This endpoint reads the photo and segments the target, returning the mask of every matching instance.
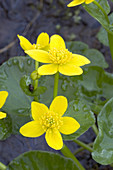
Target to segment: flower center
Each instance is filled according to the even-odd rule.
[[[59,49],[54,48],[49,51],[49,52],[51,55],[50,59],[51,59],[53,63],[62,65],[68,63],[72,58],[72,53],[70,52],[66,49],[62,49],[62,48],[58,50]]]
[[[62,121],[60,116],[56,113],[52,111],[48,111],[50,112],[44,114],[40,119],[40,122],[45,132],[46,131],[48,130],[46,129],[53,128],[59,129],[63,122]]]

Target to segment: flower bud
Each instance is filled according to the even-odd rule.
[[[40,74],[39,76],[38,70],[34,70],[31,74],[31,78],[32,80],[36,80],[40,78],[41,76]]]

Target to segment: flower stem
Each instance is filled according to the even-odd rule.
[[[78,170],[86,170],[84,168],[77,159],[72,153],[66,145],[64,144],[63,148],[60,150],[64,156],[72,159],[75,163]]]
[[[81,146],[85,149],[89,151],[89,152],[93,152],[93,149],[88,145],[76,139],[72,141],[74,141],[74,142]]]
[[[86,149],[82,147],[78,148],[74,153],[74,155],[76,155],[80,152]],[[88,146],[93,146],[93,143],[89,143],[91,144],[88,144]]]
[[[7,167],[2,163],[0,161],[0,170],[6,170]]]
[[[93,1],[93,2],[103,13],[105,17],[107,22],[109,23],[109,19],[107,14],[103,7],[96,1]]]
[[[34,90],[36,90],[38,86],[38,79],[34,81]],[[37,61],[35,61],[35,70],[38,70],[39,64],[39,62]]]
[[[113,60],[113,35],[108,32],[108,34],[109,46],[112,58],[112,62]]]
[[[59,73],[58,71],[55,75],[54,84],[54,88],[53,97],[54,99],[57,95],[58,91],[58,85],[59,77]]]
[[[105,28],[108,33],[109,46],[112,58],[113,61],[113,36],[110,32],[110,31]],[[108,22],[109,25],[110,23],[110,22],[107,14],[105,10],[104,11],[104,7],[103,9],[102,7],[97,1],[93,1],[93,2],[103,13],[105,17],[107,22]]]
[[[96,125],[94,124],[92,127],[92,128],[96,135],[98,135],[98,129]]]

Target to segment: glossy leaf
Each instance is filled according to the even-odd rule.
[[[110,25],[104,14],[100,8],[92,2],[93,3],[88,4],[84,4],[83,6],[87,12],[101,24],[106,30],[107,31],[112,34],[113,34],[113,25]],[[98,3],[102,6],[106,13],[107,15],[110,11],[110,8],[107,0],[97,0]]]
[[[99,163],[105,165],[107,165],[113,163],[113,98],[111,98],[105,105],[99,114],[98,119],[99,134],[98,135],[94,143],[94,150],[92,154],[94,160]]]
[[[98,33],[97,36],[100,42],[104,44],[105,46],[109,46],[108,36],[106,30],[102,27]],[[113,14],[112,12],[109,16],[110,23],[112,26],[113,22]]]
[[[110,12],[110,8],[109,4],[107,0],[98,0],[96,1],[100,4],[107,14],[111,13]]]
[[[52,169],[56,170],[60,169],[71,170],[78,170],[78,168],[71,159],[69,159],[59,155],[59,154],[52,153],[40,151],[29,151],[31,152],[27,152],[21,155],[15,159],[8,165],[7,170],[21,170],[19,169],[24,170],[54,170]]]
[[[1,119],[0,122],[0,140],[4,140],[8,137],[9,137],[12,131],[12,125],[11,118],[7,115],[7,116],[5,119]]]
[[[17,133],[18,131],[18,129],[21,125],[29,120],[30,120],[30,103],[32,100],[32,98],[26,95],[23,91],[20,86],[20,81],[22,76],[26,74],[31,74],[29,73],[33,71],[34,63],[35,62],[26,57],[16,57],[9,60],[9,61],[4,63],[0,68],[0,90],[7,90],[9,94],[8,98],[5,105],[3,106],[3,110],[9,115],[10,115],[12,123],[12,133]],[[10,129],[10,126],[9,127]]]
[[[72,42],[67,42],[66,44],[68,49],[72,52],[76,54],[80,54],[83,55],[88,58],[91,62],[90,64],[85,67],[90,66],[98,66],[103,68],[107,68],[108,66],[108,64],[106,62],[104,57],[102,53],[95,49],[89,49],[88,45],[87,45],[84,43],[79,41],[76,41]]]
[[[39,80],[39,87],[40,91],[38,90],[39,93],[35,92],[30,92],[28,87],[31,82],[30,75],[34,68],[34,62],[31,58],[25,57],[16,57],[11,59],[0,67],[0,90],[8,90],[9,94],[6,104],[3,107],[3,111],[7,112],[7,113],[11,119],[11,123],[12,132],[10,133],[17,134],[20,127],[27,122],[31,120],[31,112],[30,108],[31,106],[31,102],[36,94],[40,94],[38,97],[40,102],[45,104],[49,106],[53,98],[54,76],[42,76]],[[88,124],[87,129],[94,123],[92,116],[91,110],[98,113],[109,98],[113,96],[112,92],[113,86],[113,77],[111,73],[107,73],[102,69],[106,67],[106,63],[103,57],[100,53],[96,51],[98,54],[99,61],[96,57],[98,55],[94,55],[95,60],[92,58],[92,66],[89,65],[83,66],[84,72],[81,76],[73,76],[71,77],[60,75],[59,80],[59,84],[58,95],[63,95],[67,97],[69,102],[76,100],[83,102],[87,105],[88,109],[88,115],[86,124]],[[86,44],[78,42],[72,42],[66,45],[69,46],[69,50],[76,53],[77,49],[79,54],[87,55],[90,59],[89,55],[93,56],[92,49],[90,50]],[[85,132],[85,125],[83,121],[82,116],[78,118],[81,124],[81,130],[77,132],[78,134],[71,138],[77,137]],[[77,111],[73,112],[72,116],[75,116]],[[80,110],[77,114],[80,115],[82,111]],[[78,46],[75,51],[74,47]],[[74,107],[70,103],[70,107]],[[86,112],[83,112],[85,117]],[[79,105],[83,105],[80,102]],[[87,122],[89,118],[89,123]],[[101,63],[99,62],[101,59]],[[101,65],[102,62],[102,67]]]
[[[93,113],[85,100],[81,100],[77,99],[76,100],[69,103],[68,109],[66,113],[65,112],[64,116],[69,116],[70,118],[70,116],[74,118],[79,122],[80,126],[80,128],[74,133],[70,135],[63,135],[63,139],[66,140],[72,140],[77,138],[90,128],[95,122],[95,118]]]

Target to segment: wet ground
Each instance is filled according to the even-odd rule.
[[[88,44],[90,48],[95,48],[101,51],[105,56],[106,61],[110,64],[108,71],[112,71],[111,57],[108,47],[104,47],[98,40],[96,36],[100,28],[99,23],[86,13],[82,7],[69,8],[65,7],[69,0],[54,0],[54,2],[51,0],[35,0],[0,0],[0,64],[6,61],[10,58],[16,56],[25,55],[19,45],[19,42],[17,38],[17,34],[23,35],[27,38],[33,43],[35,42],[37,37],[39,33],[43,32],[47,32],[50,36],[55,33],[59,34],[67,41],[72,41],[76,40],[82,41]],[[40,137],[40,139],[27,139],[21,136],[17,135],[15,136],[13,135],[4,141],[0,141],[0,161],[7,165],[10,161],[25,151],[37,149],[38,150],[45,150],[54,151],[48,147],[44,140],[44,136]],[[77,154],[77,158],[79,159],[86,169],[91,170],[112,170],[113,168],[106,166],[102,166],[93,161],[89,152],[85,151],[80,152],[82,153]],[[86,143],[94,141],[95,135],[91,129],[79,138]],[[71,149],[73,153],[78,146],[72,142],[66,142],[69,147],[71,143]]]

